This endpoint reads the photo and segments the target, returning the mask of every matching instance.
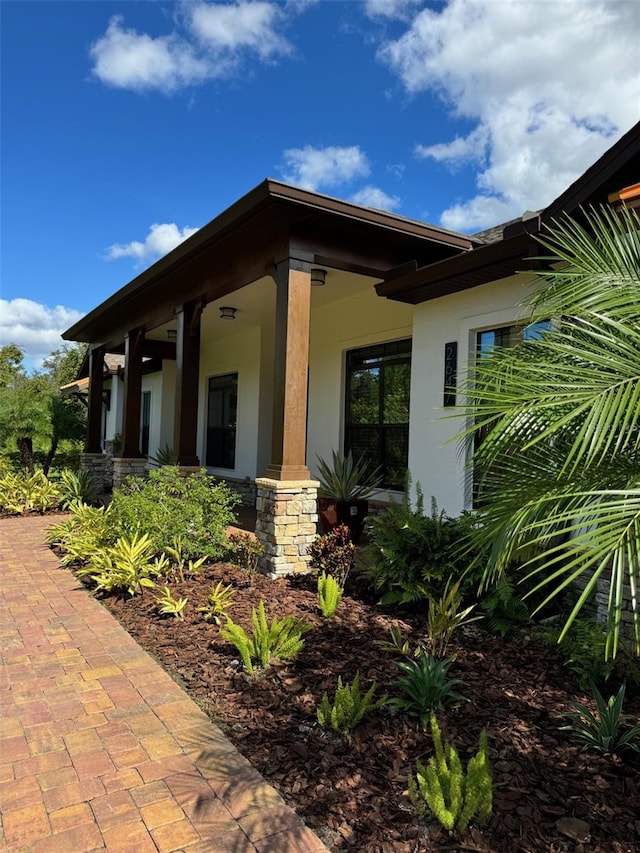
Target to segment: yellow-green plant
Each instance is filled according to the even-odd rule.
[[[228,617],[225,625],[221,630],[221,636],[236,646],[248,674],[253,675],[256,668],[266,668],[272,659],[283,660],[293,659],[304,646],[303,635],[313,627],[304,621],[288,615],[281,619],[274,619],[270,625],[267,623],[264,602],[260,599],[257,609],[253,607],[251,616],[254,631],[251,636],[240,626],[235,623]]]
[[[460,582],[457,581],[451,585],[448,581],[442,595],[438,598],[427,592],[428,606],[426,628],[426,637],[428,649],[434,657],[439,658],[445,657],[452,635],[457,628],[478,618],[469,616],[475,608],[473,604],[461,610],[462,597],[459,592]]]
[[[347,735],[360,723],[364,716],[380,707],[386,700],[386,696],[378,700],[374,700],[376,685],[372,685],[366,693],[362,694],[360,690],[360,676],[359,671],[351,684],[343,684],[342,679],[338,675],[337,689],[332,701],[325,692],[323,696],[317,712],[317,718],[320,725],[326,728],[331,727],[334,731]]]
[[[89,577],[96,587],[96,591],[110,592],[117,589],[124,590],[131,596],[141,592],[145,588],[152,588],[156,585],[152,577],[158,577],[166,568],[167,562],[163,555],[154,559],[153,544],[147,534],[120,537],[113,546],[97,550],[86,565],[77,572],[79,577]]]
[[[227,612],[232,603],[234,592],[231,586],[223,586],[222,582],[218,582],[215,587],[211,588],[207,598],[207,604],[197,609],[202,612],[204,620],[214,622],[220,626],[222,618],[227,616]]]
[[[10,472],[5,473],[0,479],[0,508],[9,513],[22,515],[26,512],[33,511],[44,512],[59,505],[62,498],[62,494],[56,483],[51,482],[41,471],[37,471],[31,475],[23,473],[18,474]]]
[[[195,560],[185,558],[184,549],[184,541],[182,535],[177,535],[174,539],[171,546],[167,546],[164,550],[172,565],[172,573],[175,574],[180,582],[184,582],[186,578],[196,574],[202,569],[209,555],[204,555]]]
[[[417,760],[416,775],[409,777],[409,796],[417,811],[424,814],[428,807],[445,829],[463,832],[474,818],[481,825],[487,822],[492,813],[493,785],[488,756],[486,730],[481,732],[478,752],[469,760],[465,773],[456,748],[451,744],[443,743],[436,717],[432,713],[430,721],[435,753],[429,760],[426,766]]]
[[[319,603],[319,607],[323,617],[330,618],[334,616],[343,594],[343,590],[334,576],[323,571],[318,577],[317,586]]]
[[[165,615],[172,615],[184,621],[184,609],[188,600],[186,597],[175,598],[172,594],[169,586],[164,586],[160,594],[155,597],[156,606],[160,614]]]
[[[62,523],[51,526],[47,534],[47,541],[60,546],[65,552],[61,559],[62,565],[84,564],[98,552],[113,544],[114,538],[111,522],[111,508],[93,507],[80,502],[75,502],[70,507],[71,517]]]

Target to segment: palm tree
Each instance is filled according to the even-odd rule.
[[[518,572],[537,581],[536,590],[545,592],[543,606],[578,581],[581,591],[560,638],[601,582],[608,589],[606,655],[613,658],[618,650],[624,594],[630,592],[636,650],[640,654],[638,586],[640,579],[640,218],[636,212],[624,210],[620,215],[606,208],[584,212],[583,224],[567,217],[549,227],[539,242],[550,252],[549,267],[538,274],[542,284],[531,304],[531,322],[552,319],[549,330],[512,348],[494,349],[488,357],[479,359],[461,389],[467,400],[465,411],[471,425],[460,435],[466,448],[475,445],[472,457],[479,521],[473,544],[488,554],[482,585],[488,585],[519,564]]]

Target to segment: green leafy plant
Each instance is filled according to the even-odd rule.
[[[185,476],[178,468],[168,466],[149,471],[148,479],[128,478],[125,484],[114,492],[112,503],[112,520],[120,535],[131,535],[141,530],[148,535],[157,553],[171,549],[178,538],[182,540],[181,553],[183,559],[197,559],[205,555],[219,557],[224,553],[227,540],[225,529],[234,521],[233,509],[238,499],[225,483],[214,481],[203,469]]]
[[[480,605],[485,615],[489,628],[503,637],[507,636],[515,628],[526,624],[531,621],[530,609],[517,589],[516,585],[510,577],[504,575],[496,581],[483,596]]]
[[[154,551],[153,544],[147,534],[118,538],[114,545],[97,551],[91,558],[87,565],[78,570],[78,577],[89,577],[97,591],[110,592],[114,590],[122,590],[133,596],[146,588],[152,588],[156,585],[152,578],[157,577],[166,569],[167,563],[166,558],[154,559]]]
[[[180,582],[184,582],[186,578],[194,575],[201,571],[208,558],[208,555],[204,555],[194,561],[185,557],[183,541],[183,537],[179,535],[174,539],[172,544],[164,550],[171,564],[171,570]]]
[[[215,587],[211,588],[208,594],[206,605],[197,609],[203,613],[203,618],[207,621],[215,622],[219,626],[223,617],[226,617],[233,600],[234,594],[233,588],[229,585],[224,587],[222,582],[218,582]]]
[[[342,679],[338,675],[337,689],[332,701],[325,692],[320,705],[317,711],[317,719],[322,727],[331,728],[337,732],[347,735],[359,724],[365,715],[374,711],[385,703],[386,697],[374,701],[376,687],[375,683],[363,694],[360,690],[360,676],[359,671],[351,684],[343,684]]]
[[[294,658],[304,646],[303,635],[311,629],[311,625],[299,619],[289,616],[273,620],[269,626],[267,622],[263,600],[258,602],[258,608],[253,608],[251,616],[254,631],[251,636],[240,626],[227,617],[227,621],[220,635],[236,646],[246,670],[251,675],[255,674],[255,668],[266,668],[272,660],[289,660]]]
[[[595,714],[582,703],[574,703],[575,710],[562,715],[572,722],[560,729],[564,731],[568,731],[572,738],[582,745],[582,751],[591,749],[610,754],[618,754],[628,751],[640,752],[640,723],[628,728],[623,728],[623,724],[628,720],[628,715],[624,715],[622,710],[626,687],[624,682],[615,696],[611,696],[606,701],[595,685],[592,689],[597,709]]]
[[[426,599],[429,594],[437,596],[441,595],[449,578],[462,578],[471,558],[462,553],[461,544],[468,528],[473,523],[471,514],[464,514],[458,518],[451,518],[437,508],[436,502],[432,498],[431,515],[424,515],[424,500],[419,483],[416,487],[416,504],[414,509],[410,503],[408,481],[403,502],[392,506],[372,518],[369,534],[370,544],[368,550],[371,559],[366,571],[383,605],[413,603]]]
[[[318,477],[320,483],[319,494],[323,497],[331,498],[338,501],[348,501],[365,500],[373,494],[379,486],[381,478],[381,471],[379,467],[372,471],[370,465],[362,455],[355,463],[351,451],[346,456],[336,451],[332,451],[332,459],[330,464],[321,457],[317,457]]]
[[[227,548],[227,559],[243,570],[252,573],[256,571],[258,559],[264,551],[264,546],[253,536],[247,533],[238,532],[229,534]]]
[[[355,548],[349,529],[346,525],[339,525],[330,532],[324,535],[316,536],[309,548],[310,562],[310,568],[318,570],[334,577],[343,590],[354,561]]]
[[[458,705],[464,698],[453,689],[463,684],[462,680],[448,677],[448,671],[453,661],[446,658],[438,660],[422,650],[415,661],[401,661],[397,664],[404,674],[391,683],[405,695],[388,700],[388,705],[418,718],[423,729],[426,729],[430,714],[441,708]]]
[[[44,512],[58,506],[62,497],[60,489],[44,475],[42,471],[35,471],[32,475],[25,472],[15,473],[8,471],[0,479],[0,509],[12,514],[23,514],[30,511]]]
[[[409,657],[411,653],[409,641],[405,639],[399,626],[391,626],[389,629],[390,640],[375,640],[374,643],[384,651],[394,655]],[[420,651],[417,647],[414,653],[417,657]]]
[[[409,796],[417,811],[423,813],[430,810],[446,830],[463,832],[475,818],[480,825],[485,824],[491,815],[493,804],[493,782],[487,753],[488,749],[486,731],[481,732],[478,752],[469,761],[465,772],[454,744],[442,743],[442,737],[435,715],[431,714],[430,721],[435,753],[430,757],[426,766],[418,760],[416,764],[416,775],[409,778]]]
[[[342,598],[343,591],[340,585],[334,576],[322,572],[319,576],[317,584],[319,607],[323,617],[328,618],[333,617]]]
[[[97,501],[99,493],[99,484],[86,469],[82,469],[77,472],[66,469],[61,472],[59,486],[62,496],[62,504],[63,508],[68,509],[74,503],[80,502],[88,504],[93,504]]]
[[[83,503],[75,502],[69,506],[71,517],[62,523],[51,526],[47,534],[47,541],[62,548],[65,552],[61,559],[62,565],[82,565],[92,558],[96,553],[112,545],[117,537],[111,522],[111,508],[95,507]]]
[[[443,658],[446,654],[450,641],[455,630],[479,617],[471,617],[471,613],[475,608],[475,604],[462,609],[461,605],[462,599],[459,593],[460,581],[451,584],[448,581],[441,596],[437,598],[428,593],[428,606],[426,626],[427,645],[433,656],[437,658]]]
[[[184,621],[184,610],[188,600],[186,597],[175,598],[168,586],[164,586],[160,594],[155,597],[155,600],[158,611],[163,615],[171,615]]]

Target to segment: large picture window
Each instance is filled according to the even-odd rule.
[[[411,364],[411,339],[394,342],[347,351],[346,367],[345,453],[351,451],[355,460],[362,456],[370,463],[371,468],[381,467],[384,487],[401,490],[404,486],[408,464],[409,408]]]
[[[238,379],[237,372],[209,378],[208,388],[206,460],[206,465],[210,467],[229,469],[235,469],[236,426],[237,412],[237,385]]]

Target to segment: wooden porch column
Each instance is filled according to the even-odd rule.
[[[89,359],[89,379],[87,424],[84,448],[84,453],[102,454],[101,440],[102,424],[103,388],[104,358],[104,347],[97,347],[90,350]]]
[[[200,341],[201,315],[204,308],[204,302],[200,300],[185,304],[176,311],[177,328],[176,353],[175,410],[174,421],[174,451],[177,456],[177,465],[184,467],[199,467],[200,462],[196,452],[199,379]]]
[[[121,458],[141,458],[140,445],[141,382],[142,378],[142,349],[144,338],[144,330],[137,328],[129,332],[125,338],[124,396],[124,403]]]
[[[273,432],[271,462],[266,470],[265,477],[277,480],[293,481],[310,479],[310,473],[306,463],[306,437],[310,302],[310,265],[289,259],[277,265],[274,277],[277,285],[276,310]]]

